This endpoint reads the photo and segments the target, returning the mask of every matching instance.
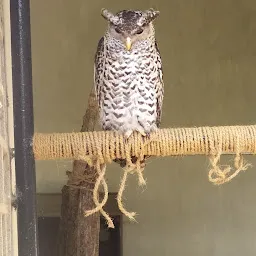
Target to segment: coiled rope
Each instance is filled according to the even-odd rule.
[[[133,220],[136,213],[127,211],[122,202],[122,197],[127,179],[128,174],[135,173],[139,176],[139,185],[146,184],[142,174],[143,170],[136,164],[132,164],[131,160],[132,156],[136,156],[140,160],[145,156],[156,156],[160,157],[169,156],[204,155],[208,156],[210,161],[211,166],[208,177],[213,184],[219,185],[230,181],[242,171],[246,170],[250,165],[244,161],[242,154],[256,154],[256,125],[250,125],[248,126],[229,126],[209,127],[160,129],[145,140],[140,134],[135,133],[126,141],[123,136],[116,132],[106,131],[70,133],[57,133],[47,134],[37,133],[34,135],[33,142],[34,155],[36,160],[66,159],[83,160],[97,169],[98,176],[93,193],[94,200],[96,207],[84,214],[87,216],[99,211],[104,215],[107,220],[109,227],[114,227],[113,222],[106,212],[102,209],[107,201],[107,195],[108,191],[106,182],[104,177],[106,170],[105,164],[110,163],[115,159],[126,159],[128,164],[124,169],[124,175],[121,181],[117,198],[119,209],[128,217]],[[229,165],[224,166],[220,165],[220,158],[222,154],[235,154],[233,168]],[[99,187],[103,185],[104,195],[102,202],[99,202],[98,195]]]

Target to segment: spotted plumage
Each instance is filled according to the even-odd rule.
[[[104,9],[102,12],[103,17],[108,20],[108,27],[104,36],[99,41],[95,59],[95,71],[94,77],[96,94],[100,113],[100,121],[101,125],[104,130],[112,130],[120,132],[127,138],[136,131],[146,137],[160,126],[164,88],[163,79],[162,64],[160,54],[157,45],[154,28],[152,23],[159,13],[151,9],[147,11],[138,11],[126,10],[119,12],[115,15]]]

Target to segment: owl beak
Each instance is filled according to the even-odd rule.
[[[131,39],[132,38],[128,37],[126,39],[126,49],[129,51],[130,50],[132,45]]]

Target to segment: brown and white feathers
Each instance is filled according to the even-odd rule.
[[[164,88],[162,66],[161,58],[155,37],[155,32],[153,24],[154,19],[160,14],[152,9],[145,11],[122,10],[115,15],[103,8],[102,15],[108,22],[108,27],[104,36],[100,39],[95,57],[94,76],[96,95],[99,107],[100,117],[100,124],[104,130],[111,130],[121,132],[127,139],[134,132],[139,132],[144,136],[148,136],[159,127],[161,118]]]

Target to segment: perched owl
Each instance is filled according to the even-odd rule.
[[[111,130],[121,132],[127,138],[135,131],[140,133],[144,136],[148,136],[160,126],[164,87],[161,57],[157,45],[154,27],[152,23],[159,14],[159,12],[152,9],[145,11],[124,10],[114,14],[103,8],[102,15],[108,22],[108,27],[104,36],[100,39],[95,57],[94,76],[94,81],[97,99],[99,107],[100,121],[103,130]]]

